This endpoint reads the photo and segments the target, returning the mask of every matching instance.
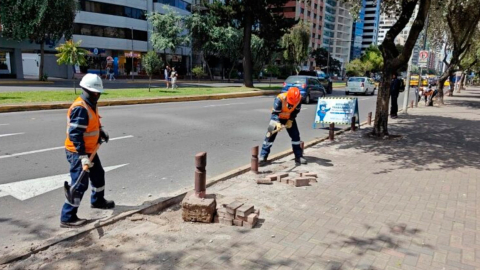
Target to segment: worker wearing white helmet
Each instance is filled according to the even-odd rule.
[[[77,213],[79,205],[84,193],[88,188],[88,177],[92,183],[91,208],[110,209],[115,207],[114,202],[104,199],[105,179],[105,173],[102,167],[98,154],[91,158],[92,154],[96,152],[97,146],[100,142],[108,142],[110,136],[103,129],[100,122],[100,117],[98,113],[97,102],[104,90],[101,78],[95,74],[86,74],[81,80],[80,85],[83,90],[82,94],[73,103],[69,109],[67,115],[67,131],[65,145],[67,159],[70,164],[70,168],[71,184],[65,183],[67,199],[63,206],[61,214],[61,227],[69,228],[83,226],[88,222],[84,219],[78,218]],[[82,172],[85,170],[89,173]]]

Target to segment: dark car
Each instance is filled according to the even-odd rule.
[[[332,94],[333,89],[332,84],[332,82],[329,76],[327,75],[322,71],[313,71],[301,70],[298,75],[312,76],[317,78],[323,86],[325,89],[327,94]]]
[[[283,84],[282,93],[287,92],[290,87],[298,87],[302,96],[302,101],[307,104],[314,100],[319,100],[317,99],[326,96],[326,91],[325,89],[316,77],[308,76],[295,76],[289,76]]]

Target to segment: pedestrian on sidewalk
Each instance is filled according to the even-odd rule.
[[[398,98],[399,94],[400,82],[395,72],[392,76],[392,79],[390,87],[391,104],[391,108],[390,115],[392,119],[394,119],[398,118]]]
[[[280,130],[284,125],[291,139],[292,147],[295,157],[295,161],[296,165],[307,164],[306,160],[303,156],[303,152],[300,146],[300,135],[296,121],[296,118],[301,109],[301,97],[300,90],[296,87],[290,87],[286,93],[281,93],[275,98],[273,106],[268,131]],[[267,163],[267,159],[276,137],[278,133],[276,133],[265,137],[262,148],[260,158],[260,165],[263,166]]]
[[[173,66],[172,69],[170,77],[171,77],[172,89],[178,88],[178,86],[176,84],[177,79],[178,75],[178,74]]]
[[[114,76],[114,71],[112,67],[109,71],[110,73],[109,74],[110,78],[109,76],[109,81],[116,80],[116,78]]]
[[[105,173],[97,153],[91,162],[89,157],[96,147],[100,140],[108,142],[109,136],[107,132],[103,130],[100,121],[100,117],[98,113],[97,102],[104,90],[101,78],[94,74],[86,74],[81,80],[80,85],[83,90],[81,96],[76,99],[70,107],[67,113],[67,136],[65,141],[66,155],[67,159],[70,164],[71,186],[74,186],[83,169],[84,164],[89,166],[89,171],[88,175],[92,185],[91,204],[91,208],[108,209],[114,208],[115,202],[104,199],[105,179]],[[68,228],[80,227],[86,224],[86,220],[77,217],[77,213],[79,205],[84,193],[88,188],[88,182],[77,184],[74,194],[79,197],[74,198],[74,203],[71,203],[66,200],[61,211],[61,227]]]
[[[167,65],[165,68],[164,73],[166,84],[166,88],[168,89],[170,85],[170,67]]]

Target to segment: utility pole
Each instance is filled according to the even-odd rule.
[[[406,115],[407,113],[408,106],[410,87],[410,79],[411,69],[413,54],[412,54],[409,60],[407,70],[407,74],[406,89],[404,95],[403,111]],[[418,99],[419,98],[416,98],[416,102]]]
[[[133,32],[133,27],[131,27],[131,48],[132,46],[131,53],[131,60],[132,64],[131,65],[131,69],[132,81],[134,81],[134,72],[133,74],[134,70],[134,49],[133,45],[134,47]]]

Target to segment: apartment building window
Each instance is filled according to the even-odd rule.
[[[311,16],[311,12],[309,10],[307,13],[308,18],[309,17]]]
[[[315,38],[316,37],[315,33],[312,33],[312,38]]]
[[[316,29],[316,24],[313,24],[313,29]]]
[[[128,28],[122,28],[102,26],[87,24],[74,23],[74,29],[73,34],[79,35],[92,36],[113,38],[126,39],[132,39],[132,30]],[[146,31],[133,30],[133,40],[144,41],[148,41],[148,35]]]
[[[318,4],[314,4],[314,8],[315,10],[318,9]]]
[[[191,4],[185,1],[181,0],[155,0],[155,2],[171,6],[176,7],[183,10],[191,11]]]
[[[97,2],[84,0],[79,1],[80,6],[80,10],[88,12],[105,14],[125,17],[142,20],[146,20],[146,10],[124,6]]]
[[[314,17],[315,20],[317,18],[317,14],[315,12]]]

